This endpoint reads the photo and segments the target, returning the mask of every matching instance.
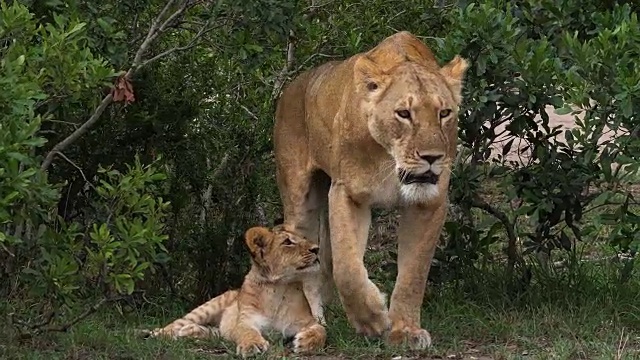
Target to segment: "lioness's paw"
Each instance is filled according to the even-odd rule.
[[[432,342],[431,337],[428,331],[414,326],[407,326],[391,330],[386,340],[389,345],[400,346],[406,344],[413,350],[423,350],[431,346]]]
[[[359,294],[354,295],[355,297],[344,303],[347,316],[349,321],[354,327],[357,333],[372,337],[380,337],[390,329],[391,323],[385,303],[385,297],[372,282],[368,280],[366,290]],[[360,300],[358,297],[362,297]]]
[[[236,348],[236,353],[244,358],[250,356],[261,353],[267,351],[269,347],[269,342],[263,338],[259,339],[255,339],[243,341],[238,344]]]
[[[321,325],[315,325],[296,334],[293,340],[293,347],[295,353],[304,353],[316,351],[320,349],[324,346],[326,339],[326,333],[325,328]]]

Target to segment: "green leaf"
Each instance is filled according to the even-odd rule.
[[[565,107],[554,109],[554,113],[558,115],[565,115],[569,114],[574,110],[570,107],[566,106]]]
[[[599,206],[604,204],[608,201],[611,196],[611,193],[607,191],[608,192],[604,192],[598,195],[591,203],[592,206]]]

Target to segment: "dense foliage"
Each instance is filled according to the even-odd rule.
[[[275,102],[285,81],[311,66],[366,50],[397,30],[408,30],[425,39],[442,62],[460,53],[471,62],[464,91],[465,100],[460,118],[460,149],[451,186],[452,211],[432,281],[446,281],[496,258],[494,249],[504,247],[507,267],[518,275],[525,274],[533,258],[546,261],[554,250],[574,252],[577,242],[593,239],[607,226],[608,242],[617,251],[636,253],[640,245],[640,217],[632,211],[636,202],[630,184],[637,180],[640,124],[640,26],[634,1],[523,0],[513,1],[322,1],[262,0],[245,2],[156,0],[143,2],[23,1],[0,1],[0,297],[9,300],[6,310],[22,330],[65,329],[105,303],[147,295],[186,294],[190,301],[200,301],[238,283],[247,266],[240,236],[248,226],[270,223],[281,214],[271,151],[271,129]],[[576,128],[569,130],[549,126],[549,113],[575,113]],[[630,266],[622,266],[621,279],[628,278]],[[584,218],[590,212],[598,213],[585,223]],[[378,221],[392,221],[385,212]]]

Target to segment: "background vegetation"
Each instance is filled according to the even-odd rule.
[[[298,73],[320,63],[362,52],[397,30],[408,30],[421,37],[443,62],[459,53],[471,61],[460,120],[460,145],[451,188],[451,212],[430,277],[430,291],[423,318],[437,345],[420,356],[519,358],[634,358],[640,356],[640,283],[636,258],[640,245],[640,216],[637,201],[640,161],[640,26],[636,1],[525,0],[509,1],[269,0],[239,1],[213,0],[84,1],[76,0],[0,0],[0,299],[0,310],[10,325],[0,331],[0,355],[6,358],[197,358],[226,353],[226,343],[142,341],[134,338],[130,329],[158,325],[203,300],[239,284],[248,266],[241,239],[245,229],[256,224],[270,225],[281,213],[272,160],[271,133],[275,102],[284,84]],[[389,289],[395,277],[395,212],[377,212],[368,259],[373,280]],[[353,335],[338,305],[330,311],[330,339],[326,357],[387,357],[398,352]],[[576,125],[570,129],[550,125],[549,115],[572,114]]]

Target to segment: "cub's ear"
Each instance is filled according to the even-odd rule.
[[[386,75],[384,72],[372,59],[365,55],[364,55],[357,58],[354,65],[354,79],[357,90],[365,94],[379,92],[386,84]]]
[[[467,70],[469,66],[468,62],[463,58],[457,55],[449,62],[440,69],[440,73],[444,76],[447,82],[451,87],[454,93],[455,99],[458,103],[461,101],[461,95],[464,77]]]
[[[248,247],[251,254],[254,258],[257,256],[262,257],[265,249],[271,239],[272,235],[271,231],[267,228],[263,227],[252,227],[246,231],[245,236],[245,241]]]

